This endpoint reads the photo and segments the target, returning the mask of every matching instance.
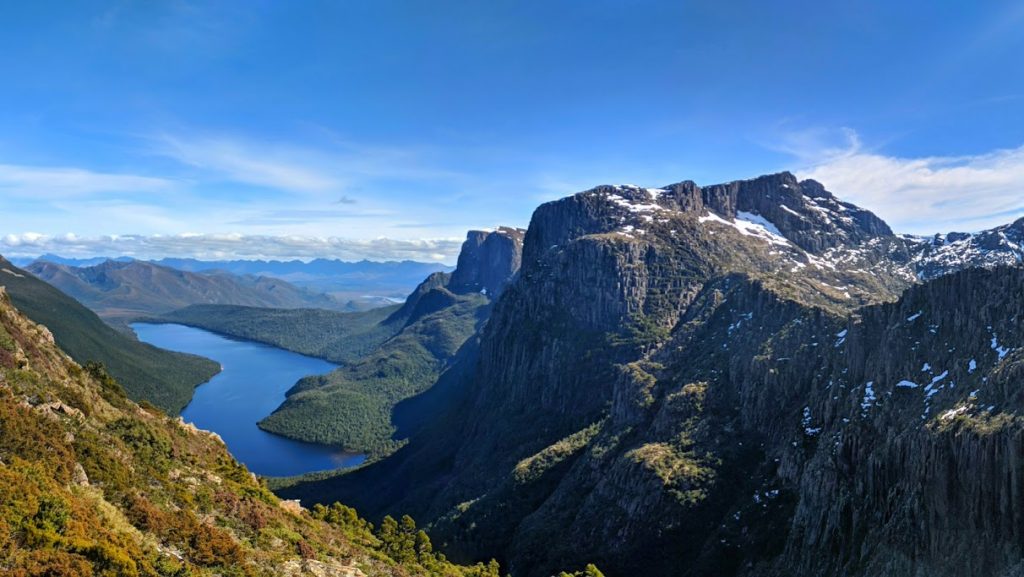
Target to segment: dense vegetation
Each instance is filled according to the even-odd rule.
[[[49,342],[47,331],[17,313],[0,291],[0,459],[0,573],[17,577],[42,576],[81,577],[298,575],[302,574],[496,577],[500,571],[494,562],[467,567],[455,565],[434,551],[429,538],[411,519],[385,520],[377,530],[343,505],[316,508],[312,513],[276,497],[229,454],[216,436],[182,424],[151,406],[136,406],[98,363],[82,369]]]
[[[193,304],[225,304],[282,308],[312,308],[343,309],[345,304],[327,295],[295,286],[281,279],[249,275],[236,275],[220,271],[200,273],[182,271],[148,262],[133,260],[123,262],[110,260],[93,266],[75,267],[39,260],[30,265],[25,269],[82,303],[116,327],[123,327],[141,316],[149,316],[175,310]]]
[[[220,370],[217,363],[201,357],[163,350],[140,342],[110,327],[90,310],[50,285],[19,269],[0,257],[0,285],[5,285],[13,302],[26,316],[50,329],[58,345],[74,359],[83,364],[92,361],[101,362],[114,377],[123,384],[131,399],[148,401],[171,414],[177,414],[190,400],[195,386],[208,380]]]
[[[157,317],[157,321],[183,324],[239,338],[265,343],[295,352],[335,362],[350,362],[370,352],[401,328],[401,322],[386,322],[389,316],[399,309],[399,305],[378,308],[363,312],[340,312],[316,309],[273,309],[226,305],[194,305]]]
[[[462,346],[475,332],[486,315],[489,300],[481,294],[455,295],[440,287],[425,296],[409,324],[367,356],[329,373],[304,379],[295,386],[284,404],[259,424],[263,429],[305,441],[341,445],[348,449],[383,454],[398,446],[393,439],[392,411],[397,403],[422,392],[434,385]]]

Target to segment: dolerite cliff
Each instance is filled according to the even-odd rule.
[[[1017,390],[1021,269],[958,270],[1013,261],[1014,241],[1005,229],[989,233],[1004,242],[982,243],[983,234],[946,241],[968,247],[955,256],[946,243],[896,235],[874,214],[837,199],[820,184],[781,174],[705,188],[687,181],[659,189],[606,185],[537,208],[526,235],[520,272],[497,301],[475,354],[458,373],[460,394],[404,448],[382,462],[345,476],[290,488],[284,493],[312,500],[342,498],[374,516],[401,509],[430,522],[452,557],[472,559],[499,554],[517,577],[549,575],[554,568],[595,562],[610,575],[1010,575],[1022,557],[1019,515],[1022,451]]]
[[[449,288],[456,292],[476,291],[497,297],[521,266],[521,258],[524,230],[508,227],[500,227],[493,231],[470,231],[461,249],[456,269],[452,274]]]

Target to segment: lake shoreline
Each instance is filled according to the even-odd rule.
[[[302,377],[330,372],[337,367],[336,363],[290,351],[257,341],[250,341],[181,323],[151,322],[147,321],[132,322],[131,327],[141,341],[162,348],[204,356],[218,363],[222,370],[206,382],[196,387],[191,401],[181,412],[182,418],[198,427],[218,434],[225,442],[233,456],[258,475],[270,477],[286,477],[351,468],[366,461],[366,454],[348,452],[338,448],[290,439],[264,430],[257,423],[271,413],[284,401],[286,393]]]

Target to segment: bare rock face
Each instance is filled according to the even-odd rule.
[[[798,181],[791,173],[786,172],[753,179],[708,187],[702,192],[707,208],[723,215],[734,216],[739,213],[757,214],[775,224],[785,237],[809,252],[817,253],[842,245],[859,244],[876,237],[887,237],[893,234],[887,224],[869,211],[839,200],[819,183],[812,180]]]
[[[480,292],[496,298],[520,268],[524,230],[507,227],[500,227],[494,231],[470,231],[460,253],[456,269],[451,276],[449,289],[456,293],[469,292]]]
[[[522,243],[524,230],[501,226],[496,231],[470,231],[461,249],[456,270],[451,273],[438,272],[430,275],[408,296],[404,304],[389,317],[386,322],[408,325],[423,317],[453,304],[457,294],[480,293],[495,301],[519,271],[522,258]]]

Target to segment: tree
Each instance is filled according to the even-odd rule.
[[[427,565],[425,564],[432,562],[435,558],[433,554],[432,544],[428,535],[422,530],[418,530],[415,535],[415,549],[417,558],[421,564]]]

